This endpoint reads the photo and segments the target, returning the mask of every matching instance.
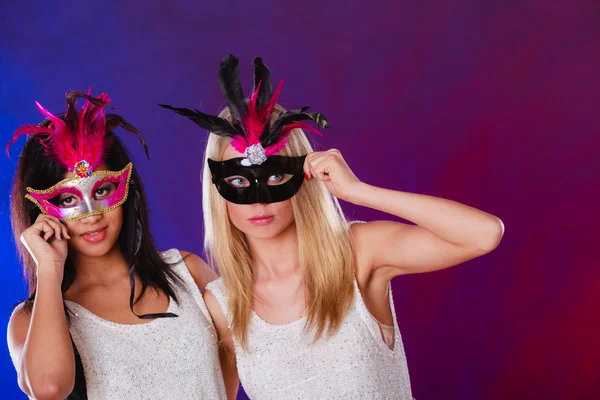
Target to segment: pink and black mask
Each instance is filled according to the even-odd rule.
[[[295,157],[275,155],[285,147],[289,135],[293,129],[300,128],[320,135],[320,132],[302,121],[312,121],[322,128],[329,128],[328,120],[320,113],[309,113],[305,107],[284,112],[272,123],[272,114],[283,86],[283,79],[273,93],[270,72],[259,56],[254,59],[254,87],[252,95],[248,101],[244,97],[239,76],[238,59],[232,55],[227,55],[221,62],[219,73],[219,84],[232,118],[231,122],[216,116],[209,115],[199,111],[162,104],[160,106],[187,117],[203,128],[216,135],[230,137],[232,147],[243,156],[224,161],[208,160],[213,182],[221,196],[231,202],[239,204],[270,203],[280,202],[289,199],[297,193],[304,180],[303,166],[306,155]]]
[[[63,117],[54,115],[36,102],[37,108],[48,121],[39,125],[24,125],[16,131],[6,150],[23,134],[35,137],[45,148],[45,156],[52,157],[74,175],[48,188],[39,189],[27,187],[25,197],[30,200],[45,214],[54,216],[63,221],[70,221],[108,212],[120,206],[127,200],[133,167],[131,163],[119,171],[96,170],[104,161],[104,153],[111,140],[106,134],[119,126],[138,135],[148,155],[146,142],[138,131],[121,117],[115,114],[105,114],[111,99],[105,94],[95,97],[73,90],[67,94],[67,108]],[[84,98],[85,102],[81,110],[77,110],[76,103],[79,98]]]

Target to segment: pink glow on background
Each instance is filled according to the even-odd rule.
[[[152,209],[153,230],[160,247],[202,252],[200,171],[206,135],[190,121],[158,108],[160,102],[216,114],[224,105],[216,82],[220,59],[229,52],[238,55],[247,96],[252,87],[252,57],[260,55],[272,71],[274,83],[286,77],[280,103],[287,108],[308,105],[327,116],[332,126],[320,137],[310,136],[320,149],[339,148],[360,179],[375,185],[449,198],[497,214],[506,224],[506,236],[494,253],[446,271],[398,278],[392,283],[415,399],[600,399],[600,269],[598,251],[599,203],[600,10],[596,1],[549,2],[545,1],[497,2],[428,0],[421,2],[361,1],[331,2],[143,2],[138,0],[116,4],[70,5],[61,9],[40,1],[36,6],[15,3],[3,9],[1,57],[2,125],[6,143],[19,124],[38,122],[39,115],[31,105],[38,99],[52,112],[63,109],[65,90],[91,86],[110,95],[119,113],[141,130],[148,142],[152,161],[146,161],[136,137],[121,134],[144,180]],[[6,321],[12,304],[24,296],[8,223],[8,190],[16,161],[1,159],[4,192],[0,235],[8,261],[4,266],[3,287]],[[2,360],[2,386],[17,394],[16,375],[5,350]],[[390,218],[380,213],[344,204],[350,218],[365,220]],[[21,22],[40,31],[34,36]],[[10,153],[19,152],[21,141]]]

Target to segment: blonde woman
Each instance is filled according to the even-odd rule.
[[[503,223],[495,216],[449,200],[374,187],[357,180],[337,149],[314,153],[301,128],[312,130],[300,120],[311,120],[325,129],[328,123],[321,113],[306,113],[306,108],[285,112],[276,104],[282,84],[272,93],[269,71],[259,57],[254,60],[255,91],[249,101],[244,100],[239,80],[238,60],[230,55],[222,61],[219,78],[228,108],[217,117],[185,109],[163,106],[188,117],[211,133],[206,149],[203,188],[206,250],[212,264],[219,269],[223,277],[207,285],[205,300],[221,341],[220,357],[229,398],[235,398],[239,381],[252,399],[412,399],[407,363],[391,296],[390,280],[398,275],[440,270],[491,252],[501,242]],[[416,223],[412,225],[395,222],[347,223],[336,199],[379,210]]]

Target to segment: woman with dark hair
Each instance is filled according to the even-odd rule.
[[[151,398],[170,399],[225,398],[215,333],[200,292],[216,276],[197,255],[173,250],[157,253],[149,228],[147,205],[143,187],[126,151],[112,132],[117,126],[138,135],[147,153],[146,143],[138,131],[117,114],[106,114],[110,99],[104,94],[96,98],[74,90],[67,94],[66,114],[55,116],[37,103],[38,109],[47,119],[38,125],[27,125],[18,129],[9,146],[24,133],[30,136],[20,156],[12,190],[11,213],[14,235],[20,239],[19,249],[29,286],[29,297],[15,308],[8,327],[8,344],[21,389],[29,396],[38,399],[146,399]],[[85,103],[79,111],[75,103],[84,98]]]

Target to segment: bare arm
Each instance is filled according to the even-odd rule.
[[[315,178],[324,184],[333,195],[348,202],[382,211],[415,223],[411,225],[397,222],[376,222],[351,225],[351,236],[357,260],[357,280],[369,310],[374,316],[385,323],[392,323],[388,294],[388,286],[391,279],[397,275],[439,270],[458,264],[490,252],[499,244],[505,229],[499,218],[471,207],[452,201],[430,196],[383,189],[360,182],[350,169],[338,149],[307,154],[304,171],[309,178]]]
[[[14,313],[8,325],[7,339],[10,353],[18,375],[19,386],[29,396],[38,399],[64,399],[73,391],[75,376],[75,360],[73,348],[67,325],[61,289],[64,265],[68,249],[66,239],[70,239],[67,229],[56,218],[41,214],[34,224],[24,231],[20,239],[37,264],[37,275],[36,298],[31,313],[24,312],[22,308]]]
[[[360,263],[370,272],[387,282],[396,275],[433,271],[449,267],[483,255],[495,249],[501,240],[504,230],[502,222],[499,218],[471,207],[449,200],[423,195],[384,189],[361,183],[355,187],[349,198],[351,202],[379,210],[406,219],[417,225],[410,225],[397,222],[376,222],[364,224],[353,224],[351,229],[353,240]]]
[[[492,215],[454,201],[423,195],[385,189],[369,185],[359,181],[349,168],[339,151],[333,149],[328,151],[311,153],[306,157],[305,172],[323,182],[330,192],[337,197],[355,204],[375,209],[414,222],[416,226],[395,222],[379,222],[364,224],[353,224],[352,229],[352,237],[358,260],[358,273],[363,281],[370,281],[374,278],[388,282],[395,276],[402,274],[432,271],[446,268],[490,252],[499,244],[505,229],[500,219]]]
[[[236,362],[234,343],[225,317],[218,302],[214,296],[209,290],[204,293],[204,299],[216,329],[219,341],[219,354],[224,381],[228,399],[235,400],[236,398],[239,386],[239,379]]]
[[[72,392],[75,379],[75,359],[63,306],[63,300],[59,281],[52,276],[45,277],[38,274],[37,294],[32,312],[28,313],[21,309],[16,311],[9,322],[7,339],[11,357],[17,371],[19,387],[28,395],[36,399],[64,399]]]
[[[181,256],[185,261],[185,263],[201,293],[204,293],[206,285],[210,282],[218,278],[217,274],[212,270],[202,258],[195,254],[185,251],[180,251]]]

